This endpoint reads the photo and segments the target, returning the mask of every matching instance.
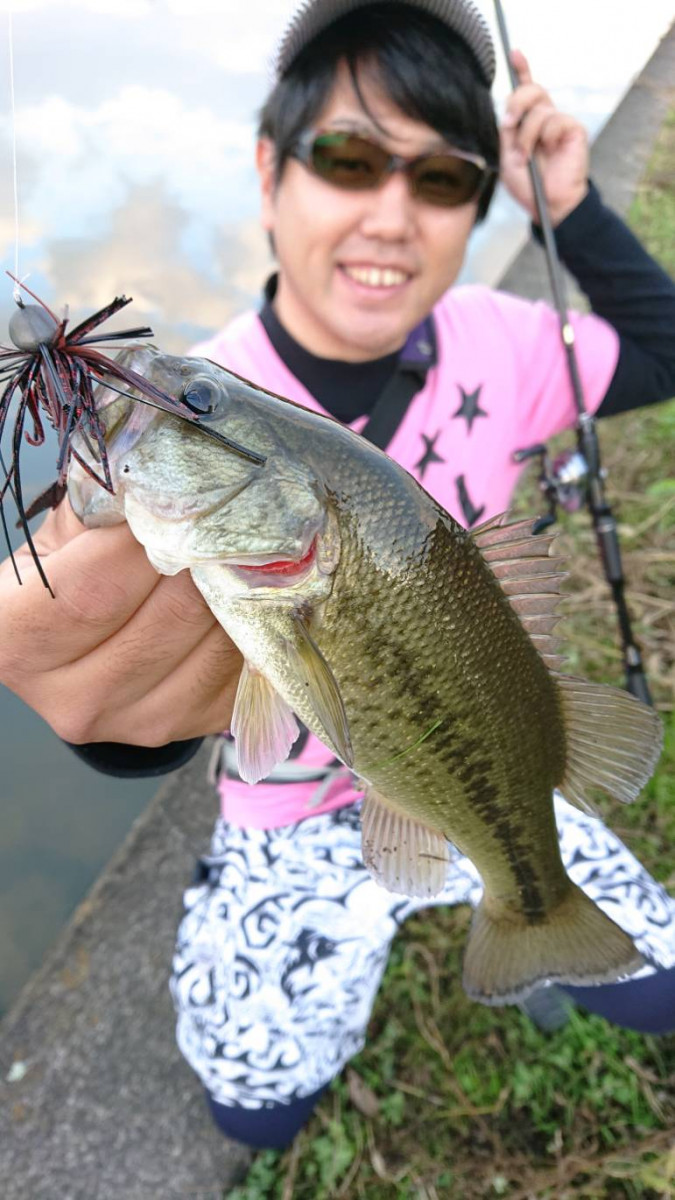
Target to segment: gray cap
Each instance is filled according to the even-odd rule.
[[[494,80],[496,65],[495,49],[487,22],[471,0],[395,0],[425,11],[443,23],[454,33],[463,39],[474,55],[485,83],[490,87]],[[293,15],[282,36],[275,60],[275,71],[278,79],[283,75],[306,45],[328,26],[341,17],[354,10],[376,2],[376,0],[303,0]]]

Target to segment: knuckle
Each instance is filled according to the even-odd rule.
[[[190,722],[190,712],[167,703],[155,704],[147,707],[134,735],[134,743],[154,749],[198,735],[197,722]]]
[[[13,652],[10,642],[3,642],[0,646],[0,683],[17,694],[22,695],[22,682],[25,682],[25,660],[15,652]]]
[[[119,580],[109,577],[102,578],[99,573],[82,566],[69,578],[67,586],[60,587],[57,598],[64,611],[64,618],[77,621],[80,626],[84,626],[94,630],[114,624],[120,612],[127,609],[129,602],[128,590],[123,580]]]
[[[156,749],[169,744],[175,741],[182,740],[188,735],[178,734],[174,731],[173,722],[167,722],[163,725],[161,722],[156,724],[141,738],[136,742],[129,744],[137,744],[152,749]]]
[[[109,710],[109,691],[92,685],[92,681],[83,677],[81,673],[69,667],[42,676],[36,683],[31,703],[35,710],[47,723],[59,738],[75,745],[98,741],[111,740],[105,732],[105,724]]]
[[[199,595],[195,596],[189,595],[170,596],[166,602],[166,615],[176,625],[189,627],[190,629],[205,630],[215,623],[215,619]]]
[[[76,745],[86,744],[100,739],[96,737],[97,727],[97,717],[91,714],[68,709],[59,711],[53,715],[46,713],[41,714],[59,738],[68,743]]]
[[[222,697],[235,690],[240,676],[243,659],[241,653],[221,628],[217,628],[214,633],[202,657],[198,676],[202,690],[212,696]]]

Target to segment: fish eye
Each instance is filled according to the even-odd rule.
[[[219,400],[219,389],[213,381],[205,377],[200,377],[189,382],[184,388],[181,399],[184,404],[194,413],[198,415],[207,415],[214,412],[218,406]]]

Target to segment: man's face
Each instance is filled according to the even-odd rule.
[[[381,186],[367,191],[343,191],[318,178],[294,158],[286,162],[279,185],[275,183],[272,144],[265,140],[258,144],[257,157],[262,189],[262,223],[273,236],[280,269],[279,287],[275,301],[276,314],[289,333],[307,349],[319,356],[357,362],[372,359],[400,349],[409,334],[458,276],[478,207],[475,201],[453,209],[434,206],[412,197],[406,175],[397,171],[387,176]],[[363,110],[345,65],[341,65],[329,100],[315,125],[316,130],[347,129],[372,137],[392,152],[411,158],[446,146],[434,129],[403,114],[364,74],[360,79],[364,98],[380,127]]]

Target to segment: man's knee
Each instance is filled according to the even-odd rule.
[[[315,1106],[328,1084],[305,1097],[286,1103],[268,1103],[256,1109],[220,1104],[207,1091],[206,1098],[211,1115],[216,1125],[226,1136],[257,1149],[282,1149],[289,1145],[311,1116]]]

